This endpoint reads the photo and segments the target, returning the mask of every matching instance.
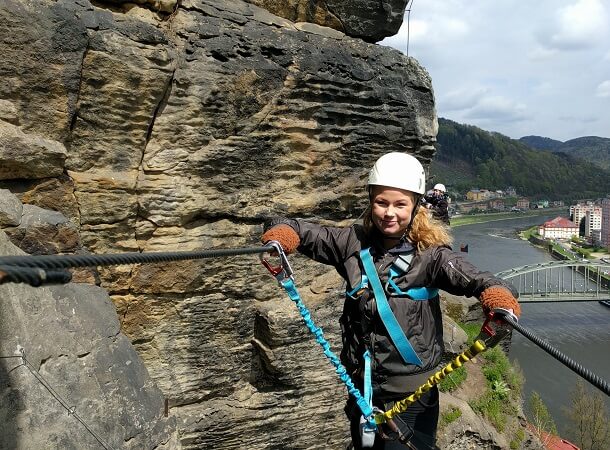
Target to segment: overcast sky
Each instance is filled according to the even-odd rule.
[[[431,76],[435,93],[438,116],[517,138],[528,135],[539,135],[562,141],[592,135],[610,138],[610,0],[538,0],[532,1],[502,0],[414,0],[408,5],[411,10],[410,19],[409,56],[415,57]],[[407,53],[407,15],[399,33],[381,42]]]

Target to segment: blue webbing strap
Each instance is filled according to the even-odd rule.
[[[292,279],[288,278],[279,282],[287,292],[290,298],[296,305],[307,327],[315,337],[317,341],[323,349],[325,355],[335,367],[335,370],[341,380],[346,386],[348,391],[355,399],[363,415],[368,421],[371,427],[376,428],[375,422],[372,418],[373,410],[371,406],[355,386],[351,378],[337,356],[331,351],[329,343],[324,337],[322,329],[316,326],[311,318],[310,312],[303,303]]]
[[[364,416],[360,418],[360,429],[362,448],[368,448],[373,447],[375,438],[376,424],[375,420],[371,417],[367,418]],[[373,408],[372,397],[373,397],[372,382],[371,356],[368,350],[363,354],[364,364],[364,389],[363,395],[370,408]]]
[[[426,300],[434,298],[438,295],[438,289],[434,288],[422,287],[417,288],[411,288],[406,291],[406,293],[411,299],[416,300]]]
[[[365,400],[369,405],[372,410],[372,383],[371,378],[372,380],[371,365],[371,357],[368,349],[364,354],[364,368],[365,366],[364,375],[364,384],[363,395]]]
[[[422,367],[422,362],[414,350],[401,328],[391,309],[387,300],[372,258],[368,248],[360,250],[360,257],[366,274],[369,279],[377,304],[377,308],[381,318],[390,336],[392,341],[403,359],[407,363]]]

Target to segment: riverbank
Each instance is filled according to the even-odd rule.
[[[523,218],[543,215],[547,215],[550,213],[555,212],[559,215],[564,214],[564,216],[567,212],[565,207],[559,208],[551,208],[537,209],[520,212],[507,212],[489,213],[469,215],[463,215],[451,217],[451,226],[456,227],[473,224],[490,222],[516,218]]]

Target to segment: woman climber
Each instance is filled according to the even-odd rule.
[[[341,318],[342,340],[341,362],[361,391],[368,384],[374,406],[384,410],[412,393],[437,371],[443,352],[442,318],[438,290],[443,290],[455,295],[479,298],[485,311],[503,307],[519,316],[520,310],[515,291],[509,284],[487,272],[480,271],[449,247],[451,239],[445,226],[431,219],[426,210],[418,207],[425,188],[425,175],[423,167],[415,157],[404,153],[393,152],[381,156],[370,171],[368,181],[369,204],[362,223],[343,228],[324,226],[298,219],[274,219],[267,223],[262,238],[263,243],[276,240],[287,254],[297,251],[316,261],[333,266],[346,281],[346,297]],[[424,449],[435,448],[437,424],[439,414],[438,391],[435,386],[395,419],[403,442],[387,440],[391,434],[380,429],[373,441],[362,438],[362,418],[355,401],[350,396],[345,409],[350,421],[353,448],[359,449],[372,444],[374,449],[404,448],[404,442],[409,448]]]

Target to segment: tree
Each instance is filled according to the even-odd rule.
[[[557,435],[557,431],[556,426],[546,406],[537,392],[533,391],[529,400],[529,407],[532,415],[530,422],[535,429],[535,433],[545,447],[549,444],[552,435]]]
[[[570,409],[565,409],[564,413],[569,420],[568,435],[582,450],[607,450],[610,446],[610,422],[607,409],[604,398],[600,392],[589,392],[585,387],[584,381],[579,379],[571,395],[572,404]]]

